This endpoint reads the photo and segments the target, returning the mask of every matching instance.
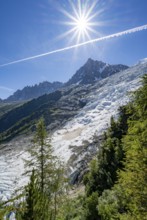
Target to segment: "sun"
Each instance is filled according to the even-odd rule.
[[[86,32],[88,30],[89,26],[88,19],[87,21],[86,17],[83,16],[81,17],[80,18],[76,20],[75,25],[76,29],[80,32]]]
[[[90,37],[89,33],[91,24],[90,25],[89,19],[86,15],[82,14],[79,15],[78,13],[77,17],[74,18],[72,23],[71,24],[73,27],[72,32],[73,30],[73,38],[76,38],[78,43],[81,41],[79,40],[86,40],[86,38],[90,38]]]
[[[79,0],[77,2],[79,3],[75,4],[71,1],[70,0],[71,10],[70,12],[66,10],[62,10],[62,13],[70,20],[63,23],[69,26],[69,31],[68,31],[62,35],[62,37],[71,35],[70,36],[70,42],[80,43],[81,42],[91,39],[91,35],[90,35],[93,31],[93,33],[97,32],[93,29],[93,27],[98,25],[98,22],[94,21],[94,18],[97,16],[98,12],[93,12],[96,11],[95,8],[97,2],[96,0],[91,3],[91,1],[85,0],[83,5],[83,1]]]

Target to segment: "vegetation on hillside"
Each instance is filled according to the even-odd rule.
[[[75,115],[79,109],[83,107],[86,103],[80,99],[84,96],[82,95],[88,92],[82,88],[78,89],[74,88],[64,89],[61,91],[56,91],[47,95],[44,95],[38,98],[25,103],[24,104],[13,109],[0,117],[0,138],[1,142],[8,141],[20,134],[32,133],[36,130],[36,126],[35,126],[38,120],[42,117],[45,119],[45,123],[49,130],[51,131],[59,126],[67,120]]]
[[[14,102],[10,103],[4,102],[0,102],[0,118],[5,114],[10,111],[24,104],[24,100],[22,103],[22,101],[20,102]]]
[[[120,107],[120,115],[116,123],[112,118],[110,127],[105,135],[105,140],[100,150],[99,150],[97,158],[92,161],[90,171],[85,178],[86,191],[85,206],[86,219],[94,220],[98,219],[107,220],[117,219],[124,220],[145,220],[147,215],[147,139],[147,74],[143,78],[143,86],[133,94],[133,101],[124,107]],[[97,199],[92,199],[95,197],[97,192]]]
[[[59,100],[61,96],[61,92],[59,91],[57,91],[51,94],[42,96],[37,99],[33,99],[33,100],[28,102],[23,105],[12,110],[8,112],[0,118],[0,125],[1,123],[0,131],[2,135],[2,140],[7,140],[11,138],[16,136],[16,135],[29,128],[32,129],[30,128],[34,129],[34,126],[37,120],[43,115],[47,120],[47,121],[51,122],[51,117],[49,117],[51,113],[50,112],[50,107]]]

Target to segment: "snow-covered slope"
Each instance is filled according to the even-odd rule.
[[[83,109],[71,120],[66,123],[61,129],[57,130],[53,133],[52,140],[52,146],[54,146],[55,152],[60,157],[67,163],[73,156],[73,163],[69,165],[71,165],[70,171],[73,172],[77,169],[78,163],[86,154],[90,154],[90,150],[94,150],[91,145],[87,151],[80,151],[80,154],[77,148],[81,148],[82,142],[85,140],[92,141],[92,137],[96,132],[99,136],[108,126],[111,115],[117,115],[117,111],[118,107],[125,104],[129,100],[128,96],[128,92],[137,89],[140,85],[140,78],[143,74],[147,73],[147,59],[144,59],[144,61],[124,71],[118,73],[100,81],[93,85],[85,85],[90,92],[84,99],[87,103]],[[21,147],[27,145],[27,140],[22,140],[13,140],[7,148],[1,149],[0,160],[0,197],[9,197],[14,189],[23,184],[26,180],[21,175],[23,172],[23,167],[22,158],[27,157],[27,155],[24,148],[23,151]],[[72,149],[76,147],[77,151]]]
[[[89,88],[91,92],[86,98],[88,101],[85,107],[71,120],[61,129],[55,132],[52,137],[52,144],[55,148],[56,153],[62,157],[67,162],[72,154],[71,150],[72,146],[81,146],[83,141],[91,139],[96,132],[99,135],[108,127],[111,116],[117,114],[118,107],[127,103],[129,99],[128,92],[137,89],[141,83],[140,82],[140,78],[143,74],[147,73],[147,60],[126,70],[111,76],[97,83]]]
[[[29,155],[28,154],[26,151],[27,144],[29,139],[28,138],[23,138],[20,140],[15,139],[11,142],[7,144],[7,147],[5,147],[5,145],[0,148],[0,200],[4,200],[9,199],[13,192],[21,186],[27,183],[27,179],[24,175],[22,178],[22,174],[24,173],[24,164],[23,159],[28,158]]]

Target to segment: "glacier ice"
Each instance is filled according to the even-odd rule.
[[[92,137],[95,133],[102,134],[105,129],[109,126],[110,117],[113,115],[116,116],[118,107],[127,103],[129,100],[128,92],[135,90],[141,85],[140,81],[140,77],[147,72],[147,59],[142,60],[144,61],[126,70],[113,75],[98,82],[91,86],[91,92],[86,96],[87,103],[83,109],[72,119],[65,124],[62,128],[55,131],[52,136],[51,143],[55,150],[55,154],[62,158],[67,163],[73,153],[70,146],[80,147],[83,141],[90,140],[92,141]],[[28,156],[24,149],[15,150],[14,146],[8,149],[4,150],[0,150],[1,154],[0,155],[0,199],[3,200],[10,197],[15,189],[22,185],[28,181],[22,176],[24,169],[23,158],[27,158]],[[80,160],[84,155],[78,155],[78,160]],[[74,171],[75,167],[71,167],[71,171]],[[13,140],[10,144],[13,145]],[[17,143],[20,145],[20,142]]]

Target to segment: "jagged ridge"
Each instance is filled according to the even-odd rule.
[[[63,86],[65,87],[74,84],[78,84],[82,85],[87,84],[91,84],[97,81],[119,72],[128,68],[128,66],[120,64],[116,65],[113,65],[107,64],[101,61],[96,61],[89,58],[87,62],[77,71],[67,83],[55,82],[51,83],[46,81],[41,83],[37,85],[37,84],[33,86],[27,86],[25,87],[21,90],[17,90],[14,94],[10,96],[6,99],[3,101],[6,102],[23,101],[28,100],[42,96],[42,95],[51,93],[57,90]]]
[[[8,97],[5,101],[6,102],[20,101],[25,100],[29,100],[35,98],[36,98],[45,94],[48,94],[53,92],[62,87],[63,83],[59,82],[55,82],[51,83],[46,81],[41,83],[40,82],[37,86],[37,84],[33,86],[27,86],[22,89],[23,90],[18,90],[12,95]]]

